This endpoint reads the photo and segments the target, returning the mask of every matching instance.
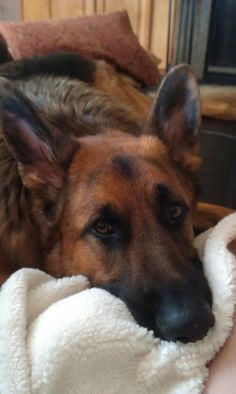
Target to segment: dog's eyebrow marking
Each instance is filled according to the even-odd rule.
[[[171,197],[172,196],[172,192],[171,191],[167,185],[163,184],[159,183],[161,184],[157,184],[156,188],[159,198],[163,199],[164,200]]]
[[[151,157],[143,156],[142,159],[147,163],[156,167],[161,168],[159,169],[163,169],[165,168],[158,160]]]
[[[103,218],[110,219],[114,219],[118,220],[120,218],[120,214],[116,207],[108,203],[103,205],[102,205],[98,211],[99,211],[99,215],[103,217]]]
[[[121,172],[121,174],[127,178],[131,178],[134,176],[135,172],[135,157],[128,155],[116,155],[112,160],[113,165]]]
[[[187,210],[188,210],[188,207],[186,203],[182,198],[178,196],[174,193],[171,190],[167,185],[160,183],[161,184],[157,184],[156,187],[157,196],[160,202],[164,203],[167,202],[174,202],[181,203],[182,206]]]

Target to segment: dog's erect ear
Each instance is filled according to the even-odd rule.
[[[197,145],[198,137],[198,132],[201,120],[199,91],[196,79],[191,69],[188,65],[180,65],[173,68],[167,75],[161,84],[159,89],[158,96],[154,104],[146,126],[146,132],[157,135],[167,146],[173,159],[187,163],[190,158],[189,156],[195,156],[196,160],[195,166],[197,166],[197,158],[198,152]],[[194,166],[193,161],[192,157],[192,166]]]
[[[63,183],[65,175],[65,168],[68,161],[72,156],[75,142],[71,140],[69,136],[64,135],[57,130],[49,131],[48,127],[41,119],[37,111],[29,100],[24,96],[25,95],[6,81],[2,79],[0,81],[0,111],[1,133],[12,155],[16,160],[23,183],[27,188],[39,191],[41,193],[51,193],[51,191],[60,189]]]

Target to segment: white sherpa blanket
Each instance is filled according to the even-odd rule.
[[[79,276],[57,280],[38,270],[24,269],[17,272],[5,283],[0,294],[0,394],[7,394],[117,394],[194,394],[202,392],[207,373],[206,363],[214,356],[224,342],[230,331],[236,296],[236,259],[227,249],[227,244],[236,238],[236,214],[232,214],[220,222],[213,230],[202,235],[196,239],[196,245],[204,261],[205,271],[213,292],[214,303],[213,307],[216,318],[216,325],[203,340],[193,344],[170,343],[153,338],[152,333],[137,325],[123,302],[101,289],[91,288],[86,278]]]

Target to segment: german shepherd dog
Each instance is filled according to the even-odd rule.
[[[0,269],[2,281],[15,270],[24,267],[37,267],[57,277],[79,274],[87,275],[93,285],[107,290],[124,301],[139,324],[153,331],[155,336],[171,341],[194,342],[204,337],[214,322],[211,291],[204,276],[202,264],[193,246],[193,218],[197,202],[197,191],[195,175],[200,163],[198,151],[198,132],[200,121],[200,108],[198,88],[194,75],[188,65],[178,66],[168,73],[160,87],[158,96],[144,126],[133,110],[112,97],[92,87],[96,78],[96,63],[75,56],[78,73],[70,75],[70,67],[66,67],[66,56],[59,55],[58,59],[52,56],[1,66],[0,101],[1,134],[0,145]]]

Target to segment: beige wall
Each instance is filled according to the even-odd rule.
[[[21,11],[23,20],[34,20],[48,18],[54,18],[73,17],[91,14],[112,12],[126,9],[129,15],[133,29],[138,36],[141,43],[145,48],[151,50],[161,61],[160,68],[165,68],[166,64],[167,37],[168,33],[168,18],[169,0],[21,0]]]

